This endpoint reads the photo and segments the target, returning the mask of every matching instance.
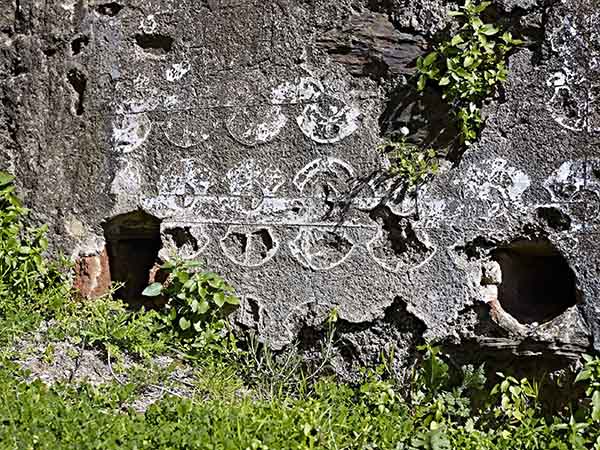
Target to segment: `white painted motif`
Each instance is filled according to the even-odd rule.
[[[141,172],[140,167],[136,160],[130,159],[123,159],[119,161],[119,168],[111,184],[110,190],[111,194],[122,194],[133,195],[139,193],[141,189]]]
[[[343,101],[330,95],[325,95],[319,98],[318,102],[309,104],[305,107],[301,115],[297,117],[297,123],[304,135],[318,143],[325,144],[331,144],[339,142],[353,134],[360,126],[360,119],[361,114],[359,110],[352,106],[348,105]]]
[[[321,158],[311,162],[298,172],[292,181],[299,195],[288,197],[280,193],[285,182],[284,174],[277,167],[261,165],[251,158],[229,170],[224,180],[230,189],[228,195],[210,195],[212,174],[196,159],[189,158],[173,163],[160,178],[158,198],[143,200],[144,207],[154,215],[167,219],[165,223],[177,222],[195,226],[216,224],[229,226],[220,243],[223,253],[231,262],[246,267],[260,267],[276,256],[281,244],[275,227],[298,227],[297,237],[288,242],[289,250],[299,263],[313,270],[330,270],[347,261],[353,252],[367,251],[381,267],[394,272],[414,269],[429,260],[434,249],[420,231],[416,238],[409,232],[407,236],[407,249],[395,254],[397,249],[389,248],[390,240],[383,230],[383,225],[375,222],[366,213],[356,214],[358,210],[367,210],[379,204],[382,199],[368,196],[373,191],[367,188],[362,195],[348,200],[354,212],[339,222],[339,217],[326,215],[327,210],[347,193],[355,172],[350,164],[340,159],[332,158]]]
[[[158,28],[158,24],[156,20],[156,15],[152,14],[144,18],[141,22],[138,28],[142,30],[144,33],[151,34],[156,32]]]
[[[600,159],[591,159],[587,160],[565,161],[543,184],[550,195],[553,204],[543,206],[553,206],[566,210],[573,221],[572,228],[575,232],[582,229],[585,224],[592,226],[600,225]]]
[[[323,196],[323,186],[327,186],[331,191],[339,195],[341,191],[345,191],[349,180],[355,177],[355,173],[353,167],[348,163],[340,159],[331,157],[327,157],[317,159],[309,163],[295,175],[293,182],[301,194],[312,196]]]
[[[303,77],[293,82],[285,82],[272,89],[271,96],[271,103],[274,105],[281,105],[313,102],[323,95],[325,89],[319,79],[308,77]]]
[[[246,211],[259,209],[266,197],[274,197],[278,189],[283,185],[285,181],[283,173],[278,169],[272,166],[264,168],[251,159],[229,170],[226,176],[229,183],[229,188],[231,195],[240,199],[242,208]]]
[[[125,154],[132,152],[144,144],[150,134],[152,127],[152,122],[146,114],[141,113],[139,114],[118,114],[114,116],[113,120],[112,141],[113,147],[118,153]]]
[[[192,158],[187,158],[182,160],[176,161],[170,165],[160,178],[159,187],[159,195],[156,201],[164,206],[171,208],[176,211],[186,209],[193,206],[198,197],[206,195],[211,185],[211,172],[199,160]]]
[[[392,235],[381,226],[378,229],[376,234],[371,241],[368,242],[366,247],[373,260],[381,267],[387,271],[396,273],[407,272],[419,269],[430,262],[437,252],[437,248],[431,243],[428,235],[422,230],[414,229],[410,226],[399,226],[397,230],[393,232],[399,235]]]
[[[183,260],[194,260],[200,257],[210,242],[209,236],[206,232],[205,228],[202,224],[191,225],[187,223],[169,222],[163,222],[161,225],[161,235],[162,247],[159,253],[159,257],[164,260],[182,259]]]
[[[124,81],[117,83],[116,90],[116,96],[119,100],[116,109],[117,113],[125,114],[150,112],[155,110],[161,103],[162,93],[154,86],[149,78],[140,75],[133,80],[129,81]]]
[[[507,161],[501,158],[497,158],[483,161],[468,168],[465,174],[455,180],[454,184],[462,184],[465,197],[479,200],[483,207],[477,211],[478,219],[492,219],[512,211],[520,211],[526,209],[522,201],[522,196],[531,184],[529,176],[524,172],[509,165]]]
[[[179,81],[191,70],[191,65],[189,61],[185,61],[180,63],[176,63],[166,70],[165,75],[166,80],[170,82],[174,82]]]
[[[329,270],[341,264],[349,258],[355,245],[343,228],[327,228],[302,228],[294,240],[289,243],[289,247],[293,256],[304,266],[313,270]]]
[[[569,86],[565,85],[559,85],[554,88],[554,94],[548,102],[547,106],[554,120],[564,128],[573,131],[581,131],[585,125],[585,111],[586,105],[580,101]]]
[[[574,195],[582,190],[586,184],[586,179],[589,174],[586,171],[586,163],[583,159],[576,161],[565,161],[543,184],[545,188],[550,194],[552,201],[557,202],[562,202],[573,201]]]
[[[250,106],[239,109],[235,111],[226,123],[227,128],[231,136],[238,142],[247,146],[253,146],[270,142],[274,140],[281,132],[287,123],[287,118],[283,113],[280,106],[264,106]]]
[[[220,244],[224,254],[230,260],[238,265],[245,267],[259,267],[265,264],[273,258],[278,251],[280,244],[276,234],[270,227],[263,227],[236,225],[233,225],[228,228],[226,235],[221,239]]]
[[[551,75],[548,79],[546,84],[553,92],[546,105],[554,120],[565,129],[577,132],[587,129],[592,132],[600,132],[600,104],[597,98],[597,86],[589,78],[590,72],[597,75],[598,63],[600,59],[600,48],[596,42],[600,37],[600,14],[596,13],[589,17],[580,17],[568,15],[562,18],[562,23],[550,35],[551,49],[556,52],[562,64],[562,70]],[[582,19],[586,23],[579,23]]]

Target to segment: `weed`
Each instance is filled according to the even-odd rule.
[[[501,30],[494,24],[482,22],[481,15],[491,3],[490,1],[466,0],[460,10],[449,13],[459,20],[461,27],[451,39],[436,46],[434,50],[424,57],[420,57],[416,63],[419,75],[417,84],[418,90],[423,90],[429,81],[441,89],[445,100],[451,105],[460,126],[461,141],[468,146],[476,139],[483,124],[481,113],[482,102],[494,94],[498,86],[507,80],[507,58],[510,51],[524,42],[514,38],[510,32]]]
[[[167,320],[178,337],[192,347],[197,349],[217,347],[222,343],[227,326],[225,318],[232,308],[239,305],[239,300],[234,294],[233,288],[229,285],[217,274],[201,272],[191,272],[200,266],[195,262],[167,262],[160,268],[169,274],[167,281],[161,284],[157,282],[150,285],[143,291],[143,295],[153,297],[161,295],[166,297]]]
[[[389,140],[380,145],[379,150],[387,156],[390,162],[390,166],[387,172],[392,176],[396,176],[404,180],[408,186],[417,186],[421,184],[438,171],[437,153],[433,148],[423,149],[414,144],[407,142],[406,137],[408,130],[403,129],[402,137],[395,141]]]
[[[10,310],[15,311],[21,309],[25,306],[35,304],[39,307],[43,300],[48,303],[57,296],[62,299],[67,295],[68,287],[61,270],[61,266],[48,263],[43,256],[49,246],[46,238],[47,226],[35,227],[25,227],[24,218],[29,212],[21,203],[15,194],[14,177],[4,172],[0,172],[0,315],[6,315]]]

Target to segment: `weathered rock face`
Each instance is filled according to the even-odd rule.
[[[431,183],[408,193],[378,176],[386,162],[377,149],[382,136],[406,125],[418,141],[446,146],[456,134],[435,91],[418,98],[409,86],[415,60],[448,25],[447,4],[437,0],[354,1],[346,0],[145,0],[115,1],[68,0],[42,3],[31,0],[0,0],[0,166],[15,173],[36,220],[51,224],[54,245],[78,259],[79,284],[84,294],[97,295],[112,281],[128,281],[121,295],[136,303],[158,258],[198,258],[235,284],[243,302],[235,318],[239,326],[253,328],[275,348],[281,348],[324,321],[332,307],[339,309],[342,354],[361,359],[375,358],[385,345],[396,344],[401,361],[409,358],[415,342],[423,338],[438,338],[464,349],[567,360],[592,346],[600,349],[600,7],[596,0],[532,1],[505,0],[494,6],[491,17],[510,25],[530,42],[510,58],[510,77],[504,92],[486,106],[487,125],[480,141],[459,158],[455,153]]]

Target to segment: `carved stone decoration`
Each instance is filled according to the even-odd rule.
[[[329,270],[343,263],[351,254],[354,244],[346,235],[343,230],[316,228],[303,228],[299,233],[295,240],[288,244],[294,257],[304,266],[314,270]]]
[[[220,244],[226,257],[238,265],[248,267],[258,267],[265,264],[274,257],[279,248],[279,241],[271,229],[266,227],[240,226],[230,226],[225,236],[221,239]]]
[[[194,260],[200,257],[211,240],[203,225],[188,225],[184,223],[171,223],[167,222],[162,224],[161,231],[162,248],[158,256],[165,260],[177,259],[186,260]]]
[[[226,123],[227,128],[230,134],[237,142],[250,147],[261,144],[267,143],[275,139],[281,132],[287,123],[287,118],[282,112],[281,108],[277,106],[261,106],[246,106],[233,113]]]
[[[150,134],[152,127],[152,123],[148,116],[142,112],[138,114],[124,114],[116,116],[113,123],[113,147],[116,152],[123,154],[131,153],[143,145]]]
[[[297,117],[297,123],[303,133],[308,137],[314,141],[321,144],[333,144],[339,142],[348,137],[358,130],[360,123],[359,119],[361,114],[359,110],[345,103],[344,101],[330,95],[325,95],[319,98],[317,102],[309,104],[305,107],[301,115]]]
[[[283,185],[284,181],[283,173],[278,169],[271,166],[266,168],[261,167],[255,160],[248,160],[242,163],[228,171],[226,176],[229,184],[229,189],[231,196],[239,200],[238,204],[242,210],[247,211],[257,210],[262,204],[265,197],[274,197],[278,189]]]

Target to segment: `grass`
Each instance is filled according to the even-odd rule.
[[[309,367],[292,348],[275,355],[250,336],[237,336],[246,342],[244,351],[228,329],[220,327],[220,338],[205,346],[191,345],[194,335],[181,335],[181,324],[157,311],[131,311],[110,296],[82,303],[72,292],[63,272],[42,257],[45,248],[44,229],[28,230],[22,223],[26,212],[15,199],[10,178],[0,175],[0,274],[0,374],[0,449],[145,449],[158,450],[187,449],[393,449],[397,450],[504,449],[600,449],[600,359],[588,356],[575,382],[581,387],[581,395],[548,405],[544,399],[553,395],[552,384],[500,375],[500,383],[490,386],[483,367],[455,367],[438,347],[425,344],[409,380],[399,380],[384,361],[376,368],[362,368],[358,382],[348,383],[336,378],[328,366],[332,345],[336,341],[335,310],[324,325],[323,360]],[[46,383],[24,370],[22,360],[36,356],[44,368],[57,366],[60,348],[67,348],[71,366],[81,364],[87,355],[101,360],[104,375],[94,383],[64,375]],[[192,293],[183,306],[195,305]],[[33,343],[29,351],[23,350],[22,342]],[[214,320],[224,320],[220,312]]]

